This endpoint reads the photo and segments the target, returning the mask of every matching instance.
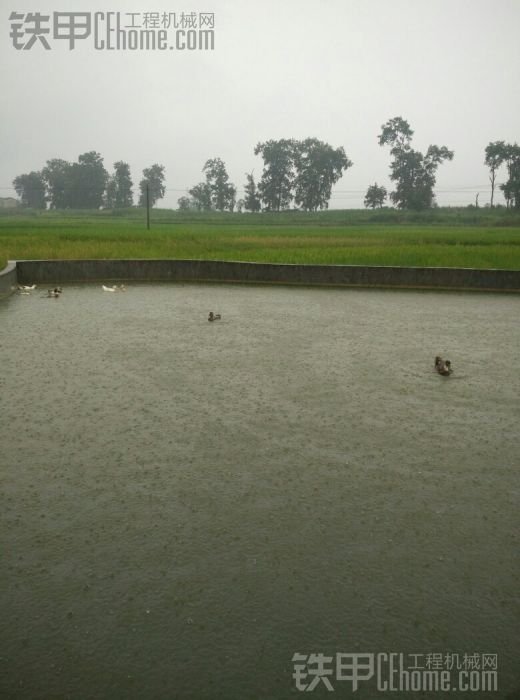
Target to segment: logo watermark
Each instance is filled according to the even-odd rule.
[[[13,11],[9,15],[11,41],[13,49],[27,51],[36,46],[40,49],[51,50],[52,44],[57,45],[64,41],[69,50],[74,50],[78,43],[86,42],[99,51],[129,50],[210,51],[215,49],[215,14],[208,12],[133,12],[129,13],[113,12],[56,12],[45,14],[38,12],[21,13]]]
[[[328,656],[321,653],[302,654],[296,652],[292,658],[294,670],[292,675],[297,691],[310,692],[318,688],[325,688],[329,691],[337,690],[338,684],[346,681],[352,692],[356,692],[362,683],[372,682],[376,684],[378,691],[401,692],[493,692],[498,690],[498,654],[478,653],[465,654],[451,653],[407,654],[399,653],[341,653]]]

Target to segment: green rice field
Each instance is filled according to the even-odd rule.
[[[179,212],[171,210],[153,210],[151,228],[147,231],[145,211],[137,209],[114,212],[52,212],[34,213],[17,210],[0,216],[0,270],[8,259],[57,259],[150,258],[205,259],[306,264],[337,264],[520,269],[520,216],[505,210],[440,209],[413,213],[394,210],[366,211],[350,210],[313,213],[295,212],[246,214]]]

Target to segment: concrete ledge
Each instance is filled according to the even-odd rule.
[[[0,270],[0,297],[7,296],[13,292],[13,288],[16,288],[18,282],[17,277],[17,266],[15,261],[8,261],[7,266],[2,270]]]
[[[250,283],[276,283],[301,285],[460,290],[475,290],[520,292],[520,270],[467,269],[461,268],[409,268],[378,266],[320,265],[296,265],[223,261],[146,259],[134,260],[105,260],[24,260],[15,262],[19,282],[25,284],[107,281],[233,282]]]

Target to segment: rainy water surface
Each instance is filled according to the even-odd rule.
[[[40,290],[0,301],[2,516],[2,691],[5,698],[173,698],[274,699],[298,696],[293,676],[293,654],[367,652],[498,654],[499,690],[515,689],[517,562],[517,507],[519,299],[510,295],[194,285],[141,285],[113,295],[96,286],[66,286],[60,299],[42,299]],[[451,358],[455,372],[447,380],[431,371],[435,354]],[[374,680],[359,685],[358,698],[380,697]],[[351,697],[351,683],[333,681],[339,697]],[[221,322],[207,323],[209,310],[223,314]],[[323,683],[312,696],[328,695]]]

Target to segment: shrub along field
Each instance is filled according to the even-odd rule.
[[[387,209],[373,211],[359,210],[337,210],[313,213],[294,211],[256,214],[185,212],[163,209],[151,210],[151,230],[146,230],[146,212],[139,208],[112,211],[33,212],[25,210],[0,211],[0,270],[8,259],[157,258],[211,259],[284,263],[381,265],[520,269],[520,214],[501,209],[452,208],[410,212]]]

